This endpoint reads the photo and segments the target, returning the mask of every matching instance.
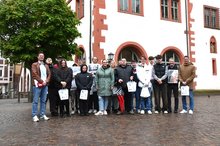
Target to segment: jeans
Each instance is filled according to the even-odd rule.
[[[148,112],[150,110],[151,112],[151,96],[153,94],[150,94],[149,98],[148,96],[147,98],[141,97],[141,110],[145,110],[145,108]],[[151,92],[151,88],[148,88],[149,92],[149,93],[151,93]],[[142,88],[141,89],[142,91]]]
[[[191,109],[193,112],[194,108],[194,96],[193,91],[191,88],[189,91],[189,100],[190,104],[189,102],[190,107],[190,111]],[[184,110],[187,110],[187,107],[186,96],[182,96],[182,105]]]
[[[32,111],[32,117],[36,116],[38,113],[38,100],[40,97],[40,116],[41,116],[45,115],[46,109],[46,101],[48,89],[48,86],[43,86],[45,87],[40,88],[33,86],[33,96]]]
[[[135,93],[135,98],[136,106],[136,110],[137,112],[140,108],[140,98],[141,88],[139,87],[137,87],[137,89]]]
[[[108,96],[101,96],[97,97],[99,98],[99,110],[101,111],[105,111],[107,109],[108,105]]]

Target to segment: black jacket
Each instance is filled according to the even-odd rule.
[[[133,72],[133,68],[131,66],[125,65],[127,66],[122,67],[124,66],[120,66],[116,67],[115,72],[115,79],[118,85],[122,87],[122,88],[126,88],[127,86],[127,82],[130,81],[130,77],[134,75]],[[118,80],[121,79],[124,81],[121,83],[119,83]]]
[[[87,67],[88,66],[85,65],[81,66],[81,73],[79,73],[75,76],[75,80],[76,84],[78,90],[83,90],[81,89],[86,90],[91,90],[91,89],[93,82],[93,78],[92,74],[87,72],[87,69],[84,73],[82,70],[82,67],[85,66]]]
[[[60,68],[56,70],[55,78],[56,82],[55,83],[55,87],[59,89],[62,89],[62,84],[59,82],[63,81],[67,83],[66,88],[70,89],[71,88],[72,76],[73,76],[72,73],[72,69],[68,68],[64,69],[65,68]]]

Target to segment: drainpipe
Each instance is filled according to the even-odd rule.
[[[187,1],[189,0],[185,0],[185,14],[186,28],[186,41],[187,51],[187,55],[190,59],[191,57],[190,58],[189,44],[189,35],[188,31],[189,33],[188,22],[188,5]]]
[[[92,39],[92,0],[90,0],[90,16],[89,20],[90,18],[89,22],[90,20],[89,25],[89,63],[91,63],[92,58],[91,60],[92,56],[92,43],[91,45]]]

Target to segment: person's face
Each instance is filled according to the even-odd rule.
[[[106,67],[107,67],[108,63],[107,60],[103,60],[102,63],[103,66]]]
[[[157,59],[157,63],[162,63],[162,57],[161,59]]]
[[[92,63],[97,63],[98,61],[98,60],[95,56],[92,61],[94,62]]]
[[[132,62],[131,65],[132,67],[136,67],[136,62]]]
[[[115,66],[115,62],[113,61],[111,61],[111,64],[110,64],[113,69]]]
[[[64,61],[62,61],[61,64],[62,67],[66,67],[66,62]]]
[[[169,62],[169,63],[172,67],[175,63],[173,59],[170,59]]]
[[[43,53],[39,53],[38,57],[38,61],[44,61],[44,54]]]
[[[142,57],[141,59],[141,63],[144,64],[146,63],[146,59]]]
[[[184,57],[184,62],[185,64],[189,63],[189,58],[188,57]]]
[[[153,65],[154,64],[154,60],[149,60],[150,64]]]
[[[86,66],[83,66],[82,69],[83,72],[86,72],[87,68]]]
[[[124,66],[126,65],[126,60],[124,59],[121,60],[121,65]]]

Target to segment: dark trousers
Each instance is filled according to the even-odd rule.
[[[67,100],[61,100],[59,101],[60,109],[60,115],[63,116],[64,115],[64,111],[68,116],[70,114],[69,105],[69,99]],[[68,89],[69,91],[69,98],[70,96],[70,89]],[[65,111],[64,109],[65,106]]]
[[[125,111],[129,112],[130,110],[131,112],[131,104],[132,92],[128,92],[128,89],[126,88],[122,88],[122,89],[124,93],[124,99]]]
[[[66,110],[65,111],[67,112],[65,112],[68,116],[70,114],[69,105],[69,99],[67,100],[60,100],[60,115],[63,116],[64,114],[64,106]]]
[[[161,84],[155,83],[153,85],[154,92],[155,104],[155,111],[161,112],[162,111],[160,110],[164,111],[166,110],[167,112],[167,97],[166,93],[167,95],[166,91],[167,87],[166,89],[166,85],[165,83]],[[163,108],[161,109],[160,102],[161,98],[160,98],[161,96],[159,95],[162,95]]]
[[[88,105],[89,109],[96,109],[98,111],[99,110],[98,99],[97,91],[95,92],[93,92],[93,93],[90,97],[88,101]]]
[[[55,88],[48,88],[48,95],[50,110],[51,114],[57,114],[58,112],[59,99],[58,90]]]
[[[90,94],[89,96],[90,90],[88,91],[88,95],[87,100],[81,100],[80,98],[80,94],[81,90],[78,90],[78,93],[79,97],[78,95],[79,99],[79,105],[80,115],[88,115],[88,105],[90,98]]]
[[[172,93],[173,91],[174,100],[175,98],[174,104],[175,102],[174,106],[174,110],[177,111],[178,111],[178,106],[179,102],[178,97],[178,84],[168,84],[167,87],[167,92],[168,106],[168,112],[172,112],[172,108],[171,103],[172,103],[171,96],[172,98]]]
[[[88,100],[80,100],[79,98],[79,103],[80,115],[84,115],[88,114]]]

